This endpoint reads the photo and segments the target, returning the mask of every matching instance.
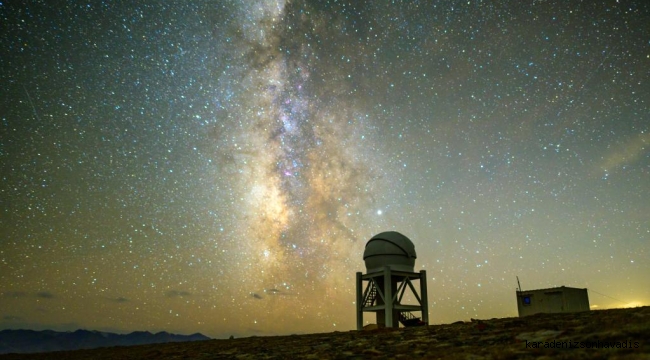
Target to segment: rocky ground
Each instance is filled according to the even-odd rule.
[[[600,310],[571,314],[542,314],[521,318],[510,318],[483,320],[410,328],[324,333],[319,334],[244,338],[228,340],[215,340],[186,343],[174,343],[23,355],[11,354],[0,356],[0,359],[221,359],[410,359],[538,359],[549,358],[572,359],[650,359],[650,306],[640,308]]]

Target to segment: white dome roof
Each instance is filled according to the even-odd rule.
[[[392,270],[413,272],[416,256],[414,245],[407,237],[398,232],[388,231],[374,236],[367,242],[363,256],[366,266],[368,272],[372,272],[381,271],[384,266],[390,266]]]

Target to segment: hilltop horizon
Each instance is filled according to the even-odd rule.
[[[0,328],[0,331],[9,330],[48,331],[71,333],[77,331],[84,331],[125,335],[136,333],[148,333],[153,335],[163,333],[188,336],[197,334],[206,336],[212,339],[219,339],[242,338],[260,336],[279,336],[302,335],[325,333],[336,331],[356,331],[356,327],[347,329],[342,329],[326,331],[306,332],[287,332],[283,333],[259,332],[255,332],[247,333],[234,331],[228,332],[218,332],[186,331],[182,332],[166,329],[144,329],[128,330],[108,328],[101,329],[81,328],[72,328],[68,329],[44,326],[40,326],[36,328]],[[499,318],[513,318],[520,317],[516,314],[512,314],[511,316],[497,317],[469,318],[452,320],[445,322],[433,322],[428,325],[446,325],[455,323],[459,321],[467,322],[473,319],[485,320]],[[643,307],[648,307],[648,305],[637,305],[633,306],[604,308],[596,308],[592,307],[589,311],[619,310]],[[366,315],[364,325],[371,325],[375,324],[374,319]],[[400,324],[400,328],[405,327]]]
[[[363,358],[372,357],[385,358],[399,356],[422,358],[457,358],[470,356],[490,359],[517,357],[572,359],[599,359],[605,357],[636,358],[650,353],[650,345],[645,341],[650,334],[650,328],[646,320],[650,313],[650,306],[640,308],[554,314],[541,314],[518,318],[475,320],[444,325],[419,326],[399,329],[383,329],[315,334],[268,337],[255,336],[247,338],[149,345],[117,346],[75,351],[0,355],[4,359],[77,359],[132,359],[155,358],[230,359],[236,357],[320,358],[325,359],[358,357]]]

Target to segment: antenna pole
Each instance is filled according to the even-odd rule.
[[[521,288],[520,282],[518,276],[516,276],[518,285],[518,291],[520,292],[522,291]]]

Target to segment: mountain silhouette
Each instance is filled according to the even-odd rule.
[[[58,332],[50,330],[39,331],[29,330],[0,330],[0,354],[13,353],[31,353],[88,349],[104,347],[140,345],[148,344],[210,340],[211,339],[199,333],[188,335],[180,335],[163,332],[153,333],[146,331],[138,331],[127,334],[118,334],[107,332],[80,330],[72,332]]]

